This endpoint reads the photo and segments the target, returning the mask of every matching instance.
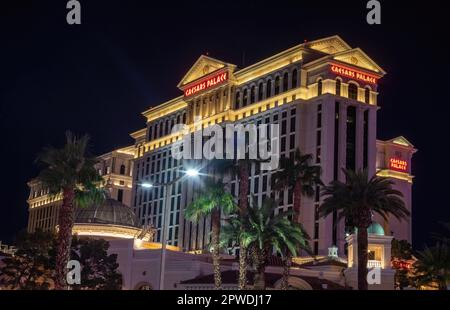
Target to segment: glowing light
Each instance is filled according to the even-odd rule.
[[[194,169],[189,169],[186,171],[186,175],[190,177],[194,177],[198,176],[199,172],[198,170]]]
[[[153,186],[153,184],[149,183],[142,183],[141,187],[142,186],[144,188],[152,188]]]
[[[228,80],[228,72],[226,71],[224,72],[222,71],[218,73],[200,80],[200,81],[192,83],[191,85],[184,89],[184,93],[185,97],[193,95],[199,92],[220,84]]]
[[[331,65],[331,71],[339,75],[348,77],[367,82],[374,84],[378,83],[377,82],[377,77],[374,76],[369,74],[354,70],[343,66],[337,65]]]
[[[404,172],[407,171],[407,161],[396,158],[390,158],[389,163],[389,168],[393,170],[400,171]]]

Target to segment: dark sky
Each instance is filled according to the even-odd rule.
[[[41,148],[47,145],[61,145],[64,141],[64,131],[69,129],[81,134],[88,133],[92,136],[93,152],[99,154],[132,143],[129,133],[146,125],[140,113],[150,106],[182,94],[175,86],[200,55],[207,52],[213,57],[242,66],[244,52],[246,66],[306,40],[338,34],[352,46],[361,48],[389,73],[380,82],[378,137],[385,140],[402,134],[419,149],[413,160],[413,172],[416,176],[413,194],[413,226],[415,247],[420,247],[429,240],[430,232],[437,229],[439,221],[450,221],[450,204],[445,201],[449,171],[446,161],[449,128],[448,113],[448,86],[449,52],[445,45],[448,38],[445,11],[437,1],[420,1],[382,1],[382,24],[369,26],[366,22],[366,0],[352,1],[209,1],[164,1],[110,0],[80,1],[82,6],[82,25],[69,26],[66,22],[66,1],[35,1],[7,0],[0,3],[0,101],[1,163],[0,240],[11,242],[17,231],[25,227],[27,220],[27,181],[38,173],[33,161]]]

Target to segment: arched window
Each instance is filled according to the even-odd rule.
[[[352,99],[357,100],[358,94],[358,87],[357,85],[353,83],[349,83],[348,90],[348,98]]]
[[[266,98],[272,97],[271,96],[272,81],[270,78],[267,82],[266,89]]]
[[[186,124],[186,113],[183,113],[182,120],[183,124]]]
[[[243,105],[241,106],[245,107],[248,103],[248,90],[246,87],[243,92]]]
[[[240,92],[238,91],[236,92],[235,101],[235,105],[236,109],[239,109],[240,107]]]
[[[251,88],[250,93],[250,103],[254,103],[255,101],[255,92],[256,90],[254,84]]]
[[[158,138],[163,136],[163,124],[161,121],[159,124],[159,134]]]
[[[341,81],[340,79],[336,79],[336,85],[335,94],[338,96],[342,95],[341,94]]]
[[[126,169],[125,165],[122,164],[120,167],[120,172],[119,170],[120,175],[125,175],[126,171]]]
[[[365,103],[369,104],[370,102],[370,88],[366,87],[365,90]]]
[[[166,136],[169,132],[169,120],[167,119],[165,123],[165,134]]]
[[[286,71],[283,76],[283,91],[287,91],[288,89],[288,74]]]
[[[322,79],[321,79],[319,80],[318,81],[318,87],[317,85],[318,89],[318,96],[322,95],[322,90],[323,86],[322,83]]]
[[[259,101],[263,100],[263,89],[264,85],[263,82],[260,82],[258,86],[258,99]]]
[[[178,114],[176,123],[179,124],[180,124],[180,114],[179,116]]]
[[[299,85],[297,85],[298,81],[298,73],[297,69],[294,69],[292,73],[291,86],[291,88],[295,88]]]
[[[280,90],[280,77],[278,76],[276,76],[275,80],[274,91],[274,95],[275,95],[279,94]]]

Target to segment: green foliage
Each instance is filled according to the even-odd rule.
[[[10,289],[32,290],[45,289],[49,289],[53,287],[55,276],[55,262],[56,236],[52,233],[38,230],[34,233],[21,233],[17,239],[17,246],[18,250],[14,256],[3,259],[3,267],[0,268],[0,285]],[[71,249],[71,258],[79,261],[82,267],[81,276],[81,285],[76,285],[70,286],[74,289],[121,289],[122,283],[122,277],[118,271],[117,254],[108,255],[107,251],[109,247],[109,242],[101,239],[81,239],[74,237]]]
[[[223,214],[229,214],[236,210],[237,207],[233,197],[230,193],[226,192],[224,188],[224,184],[220,181],[207,180],[205,185],[200,191],[198,196],[186,207],[185,211],[185,215],[186,219],[196,222],[202,218],[211,214],[215,210],[221,210]]]
[[[402,259],[411,259],[412,257],[412,247],[410,243],[406,240],[399,240],[394,238],[392,241],[391,246],[391,255],[393,258]]]
[[[84,239],[74,238],[72,242],[71,255],[71,259],[78,260],[82,266],[81,277],[81,285],[73,285],[72,289],[84,289],[107,290],[120,290],[122,286],[122,275],[116,270],[119,266],[117,262],[117,254],[108,255],[107,251],[109,247],[109,242],[102,239]]]
[[[311,165],[312,158],[312,154],[302,154],[299,149],[296,149],[293,159],[284,157],[280,159],[280,169],[272,175],[272,187],[276,190],[282,190],[286,188],[293,188],[297,182],[300,182],[302,194],[309,197],[314,194],[316,186],[323,184],[320,179],[321,171],[321,167],[317,165]]]
[[[271,199],[264,200],[261,207],[257,206],[256,199],[253,199],[253,203],[248,209],[244,217],[234,214],[227,219],[227,224],[223,227],[221,237],[221,246],[226,247],[229,243],[239,244],[241,241],[246,248],[255,247],[262,251],[267,251],[272,247],[283,256],[290,254],[295,257],[298,253],[298,249],[302,249],[311,252],[308,243],[309,237],[306,232],[300,224],[294,223],[289,219],[293,212],[280,212],[275,214],[278,206],[277,202]]]
[[[346,183],[338,181],[334,181],[323,188],[322,194],[325,198],[319,209],[319,212],[323,218],[337,210],[339,219],[345,217],[351,226],[362,227],[369,227],[372,213],[377,213],[387,220],[390,214],[400,220],[410,214],[406,208],[403,200],[401,192],[392,188],[393,181],[383,177],[373,176],[369,180],[367,170],[361,170],[356,172],[344,169],[346,179]]]
[[[48,189],[51,195],[55,195],[59,194],[65,189],[77,190],[80,194],[86,188],[91,190],[103,180],[96,171],[95,166],[97,159],[88,155],[87,150],[89,141],[89,137],[86,135],[80,138],[75,137],[71,132],[66,132],[66,143],[63,148],[58,149],[53,147],[46,147],[39,155],[37,161],[43,167],[37,178],[42,184],[43,188]],[[84,198],[79,201],[84,201]]]
[[[54,272],[53,273],[55,246],[55,236],[51,233],[38,230],[33,234],[28,234],[24,232],[20,233],[17,239],[17,251],[14,256],[3,259],[3,267],[0,268],[0,285],[9,289],[34,290],[42,290],[49,289],[53,282]]]
[[[423,251],[419,251],[417,254],[417,259],[418,259],[414,265],[414,272],[415,276],[414,279],[417,286],[426,285],[434,286],[435,284],[440,290],[445,290],[450,283],[450,250],[447,244],[438,243],[431,247],[426,246]]]

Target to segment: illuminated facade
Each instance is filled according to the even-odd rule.
[[[322,180],[326,184],[334,180],[344,181],[343,169],[367,169],[370,175],[377,173],[393,179],[404,195],[407,206],[411,210],[411,156],[415,151],[412,145],[402,137],[385,142],[376,140],[377,116],[378,81],[385,74],[384,70],[359,48],[352,48],[337,35],[298,45],[243,69],[238,69],[235,65],[202,55],[186,74],[177,86],[184,94],[141,113],[146,119],[146,127],[131,134],[135,141],[135,154],[133,178],[132,205],[142,225],[152,224],[157,230],[155,240],[160,242],[166,196],[170,195],[170,207],[166,232],[168,244],[179,247],[185,251],[204,250],[209,242],[210,219],[206,218],[198,223],[192,223],[184,219],[184,208],[193,198],[195,190],[202,183],[190,180],[175,183],[170,194],[164,186],[155,186],[150,189],[139,186],[145,182],[158,183],[167,183],[179,176],[184,163],[171,157],[170,146],[182,137],[170,131],[175,124],[187,124],[193,133],[198,127],[194,120],[200,118],[200,127],[205,128],[213,124],[241,123],[268,124],[279,123],[281,156],[289,157],[296,148],[313,155],[314,162],[322,167]],[[336,245],[340,256],[345,255],[346,229],[344,221],[338,222],[336,214],[323,219],[318,217],[316,211],[322,198],[318,194],[313,198],[302,197],[300,216],[301,221],[311,237],[314,253],[325,255],[331,245]],[[250,176],[250,190],[260,204],[264,196],[278,198],[280,202],[279,210],[289,210],[293,204],[293,193],[287,190],[278,195],[271,190],[271,171],[261,171],[253,165]],[[397,238],[411,240],[411,220],[400,224],[394,222],[383,224],[387,232]],[[238,197],[239,185],[237,180],[231,180],[231,191]]]
[[[112,198],[130,207],[131,203],[132,174],[134,147],[126,147],[98,156],[98,162],[96,165],[98,172],[109,186],[111,198]],[[30,191],[29,199],[27,201],[29,214],[27,231],[32,232],[39,228],[45,230],[54,230],[58,222],[58,218],[59,208],[62,202],[61,194],[53,197],[48,194],[48,190],[42,187],[40,183],[36,180],[31,180],[28,184]]]

